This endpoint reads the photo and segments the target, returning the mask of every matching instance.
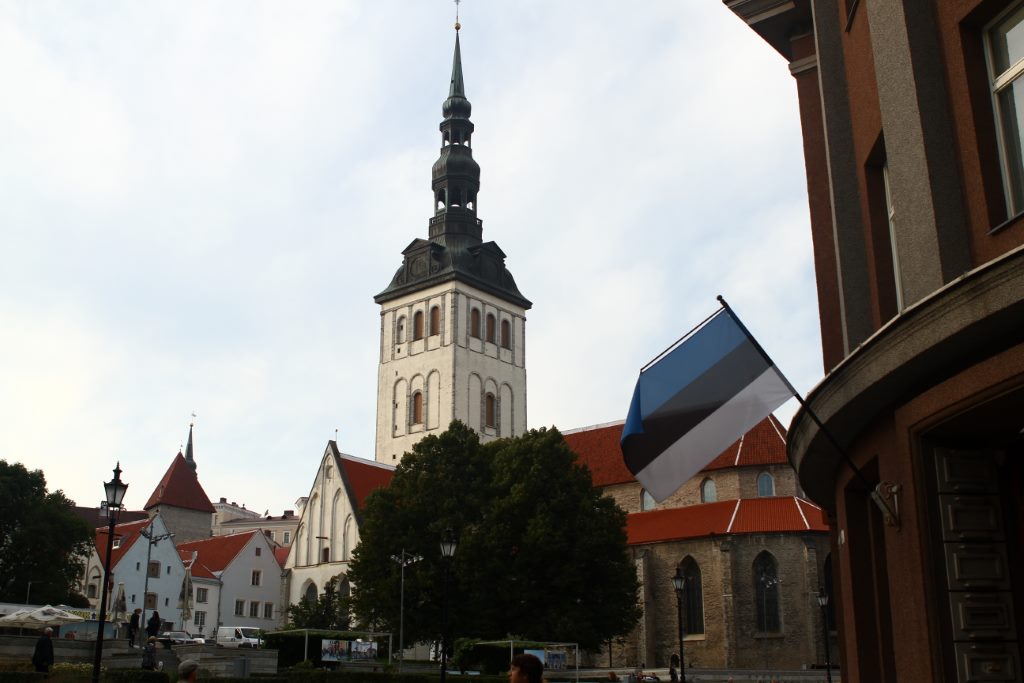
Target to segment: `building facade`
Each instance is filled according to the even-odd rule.
[[[679,654],[679,606],[672,579],[678,569],[686,579],[682,598],[684,629],[683,660],[686,667],[799,669],[825,665],[824,621],[816,596],[830,589],[827,579],[830,565],[828,531],[821,509],[803,497],[794,472],[785,459],[785,429],[771,416],[752,429],[670,497],[658,504],[625,467],[620,446],[622,422],[565,432],[566,442],[591,472],[595,485],[627,512],[627,539],[641,588],[639,602],[643,615],[633,632],[596,655],[593,665],[624,667],[668,667]]]
[[[449,95],[442,105],[441,153],[432,170],[433,216],[429,221],[427,240],[415,238],[403,252],[403,262],[388,287],[374,298],[381,307],[380,357],[378,376],[376,461],[393,465],[425,434],[443,432],[455,418],[475,429],[484,440],[522,434],[526,429],[525,312],[533,305],[520,293],[505,263],[505,255],[496,243],[482,241],[482,220],[477,217],[481,167],[473,160],[471,142],[474,126],[470,119],[471,105],[465,95],[459,38],[457,33]]]
[[[786,58],[796,80],[800,107],[826,375],[791,423],[787,450],[804,489],[829,514],[845,681],[1024,681],[1019,630],[1024,610],[1024,574],[1013,569],[1023,558],[1024,422],[1024,134],[1018,111],[1024,48],[1024,3],[996,0],[948,2],[863,0],[762,3],[738,0],[725,3]]]

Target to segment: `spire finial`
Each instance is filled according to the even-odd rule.
[[[456,7],[456,21],[454,27],[457,32],[461,29],[461,25],[459,19],[459,6],[462,0],[454,0]]]

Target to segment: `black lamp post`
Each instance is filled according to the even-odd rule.
[[[678,634],[680,679],[681,683],[686,683],[686,679],[683,644],[684,639],[683,616],[683,595],[686,584],[686,578],[683,574],[681,568],[677,566],[675,574],[672,578],[672,582],[675,590],[677,600],[678,622]]]
[[[440,545],[444,568],[444,578],[442,612],[441,664],[440,681],[445,683],[446,677],[448,645],[447,641],[448,623],[448,588],[451,559],[454,555],[457,545],[454,534],[451,528],[446,528],[442,535]]]
[[[109,521],[103,583],[101,587],[101,597],[99,621],[92,678],[94,683],[99,683],[107,605],[107,588],[110,579],[111,565],[111,559],[116,521],[116,512],[121,509],[124,496],[128,485],[120,480],[121,471],[118,463],[113,471],[114,476],[112,480],[104,483]]]
[[[823,638],[825,658],[826,676],[827,683],[832,683],[829,647],[828,612],[827,612],[829,597],[822,587],[817,597],[817,600],[822,612],[823,628]]]

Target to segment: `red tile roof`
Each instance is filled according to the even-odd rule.
[[[623,421],[566,432],[564,437],[571,450],[576,454],[579,462],[588,466],[591,471],[594,486],[601,487],[616,484],[631,483],[636,480],[624,464],[620,443]],[[785,451],[785,430],[775,416],[770,416],[759,423],[706,466],[705,471],[730,467],[788,463]]]
[[[212,572],[219,572],[224,570],[251,540],[254,534],[263,533],[257,530],[235,534],[220,536],[178,544],[178,550],[184,560],[191,557],[193,550],[197,553],[196,561]]]
[[[146,528],[151,521],[147,519],[115,525],[114,538],[120,540],[118,547],[113,549],[111,555],[112,567],[116,567],[122,557],[140,536],[139,532]],[[97,527],[95,532],[94,543],[101,562],[105,564],[106,549],[108,540],[108,526]]]
[[[290,546],[278,546],[274,548],[274,552],[275,558],[283,569],[287,560],[290,549]]]
[[[211,569],[203,563],[197,555],[193,562],[192,552],[178,549],[179,556],[186,567],[191,564],[191,573],[194,578],[216,579],[217,578]]]
[[[332,442],[344,479],[349,487],[353,504],[358,511],[363,509],[366,499],[372,491],[388,485],[394,475],[394,468],[364,459],[340,453],[337,449],[336,444]]]
[[[731,534],[797,532],[827,532],[828,528],[822,510],[808,501],[794,497],[775,497],[732,500],[670,509],[633,513],[627,516],[627,535],[629,544],[633,545],[707,537],[713,535],[723,536]]]
[[[195,473],[188,464],[183,455],[179,452],[143,508],[148,510],[158,505],[166,505],[205,512],[214,513],[215,509],[201,486]]]

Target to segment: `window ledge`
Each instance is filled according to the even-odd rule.
[[[993,235],[1023,220],[1024,218],[1024,211],[1011,217],[999,224],[993,227],[988,231],[987,235]]]
[[[688,634],[684,636],[684,642],[697,641],[702,641],[706,640],[706,634],[700,633],[702,634]]]
[[[756,639],[770,640],[775,639],[785,639],[785,634],[781,632],[775,633],[755,632],[753,637]]]

